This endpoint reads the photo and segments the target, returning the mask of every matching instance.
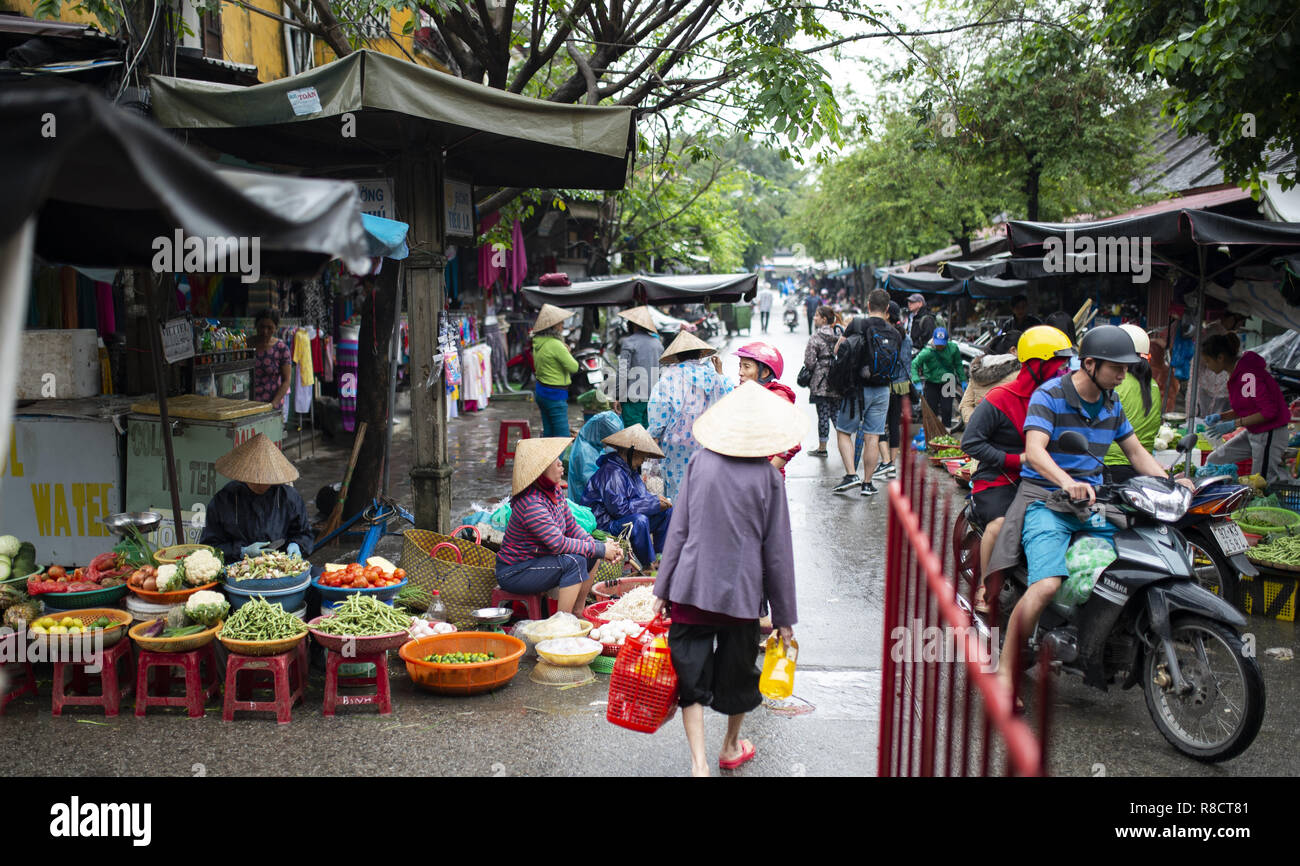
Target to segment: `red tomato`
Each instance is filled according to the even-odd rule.
[[[400,568],[396,568],[392,574],[392,578],[399,582],[404,579],[405,579],[406,575],[405,571]]]

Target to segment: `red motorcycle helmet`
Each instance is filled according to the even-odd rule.
[[[784,365],[783,358],[779,351],[767,343],[761,342],[753,342],[739,348],[735,354],[739,357],[749,358],[761,364],[768,366],[772,371],[775,378],[780,379],[783,373]]]

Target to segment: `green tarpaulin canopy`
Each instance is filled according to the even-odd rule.
[[[299,75],[245,88],[155,75],[151,80],[153,118],[164,127],[189,130],[188,137],[244,159],[308,168],[375,165],[387,156],[428,141],[443,147],[449,170],[466,173],[479,185],[622,189],[634,150],[634,122],[631,108],[558,104],[508,93],[365,49]]]

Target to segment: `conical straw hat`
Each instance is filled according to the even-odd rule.
[[[687,331],[681,331],[661,356],[660,361],[665,364],[672,364],[680,360],[677,356],[684,353],[703,351],[711,354],[715,353],[716,349]]]
[[[643,305],[622,311],[618,315],[639,326],[644,328],[653,334],[657,332],[657,328],[652,315],[648,306]]]
[[[701,415],[694,423],[692,433],[704,448],[724,455],[736,457],[765,457],[783,452],[800,443],[808,427],[808,417],[793,404],[754,382],[746,382],[721,399]]]
[[[663,458],[665,455],[643,425],[638,423],[608,436],[601,440],[603,444],[619,449],[629,448],[653,458]]]
[[[235,448],[214,462],[217,472],[233,480],[247,483],[277,485],[291,482],[299,478],[299,472],[280,450],[265,434],[260,433]]]
[[[532,328],[533,333],[539,333],[548,329],[572,316],[574,311],[558,307],[545,302]]]
[[[512,483],[512,495],[517,495],[534,483],[543,473],[562,453],[569,444],[573,441],[572,437],[549,437],[547,438],[532,438],[519,441],[515,449]]]

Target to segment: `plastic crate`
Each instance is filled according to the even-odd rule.
[[[1269,488],[1270,493],[1276,496],[1279,506],[1294,511],[1300,512],[1300,483],[1292,481],[1273,484]]]
[[[1297,580],[1300,576],[1284,577],[1277,572],[1261,569],[1261,574],[1254,578],[1244,575],[1240,577],[1238,595],[1245,612],[1289,622],[1295,622]]]

